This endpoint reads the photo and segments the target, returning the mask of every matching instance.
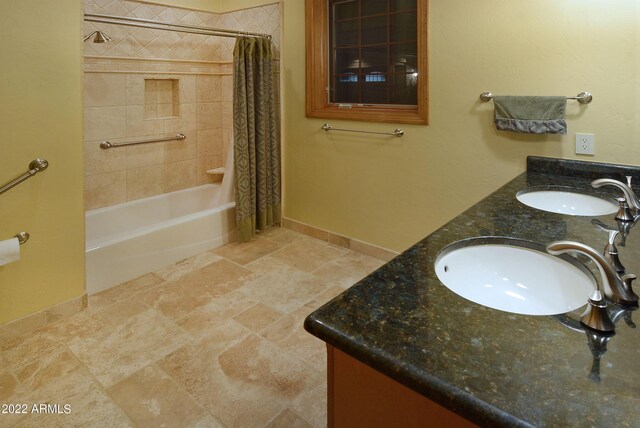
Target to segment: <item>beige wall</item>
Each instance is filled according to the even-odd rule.
[[[38,156],[50,161],[49,169],[0,196],[0,239],[6,239],[21,231],[31,233],[31,239],[22,247],[21,261],[0,267],[0,324],[77,297],[84,293],[84,238],[82,196],[82,57],[81,0],[46,2],[35,0],[3,2],[0,18],[0,49],[3,59],[0,69],[0,128],[3,134],[0,140],[0,185],[26,171],[28,163]]]
[[[284,66],[283,71],[285,116],[285,217],[395,250],[405,249],[524,170],[527,154],[576,159],[574,137],[576,132],[596,133],[596,156],[581,158],[585,160],[640,164],[640,4],[635,0],[621,0],[614,3],[595,0],[531,1],[509,0],[473,2],[460,0],[430,2],[430,126],[402,126],[407,134],[400,139],[339,133],[326,134],[319,128],[325,121],[305,118],[304,0],[286,0],[284,4]],[[572,100],[567,105],[568,133],[565,137],[516,135],[495,132],[492,122],[493,104],[478,102],[478,95],[485,89],[497,94],[550,95],[574,95],[585,90],[593,93],[595,101],[585,107]],[[400,125],[330,120],[331,125],[350,128],[389,131]]]
[[[259,6],[277,3],[279,2],[276,0],[220,0],[220,12],[227,12],[251,8]]]

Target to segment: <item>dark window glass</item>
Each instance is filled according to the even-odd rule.
[[[387,73],[388,62],[387,47],[385,44],[384,46],[366,47],[361,48],[361,67],[364,73],[370,73],[374,72],[381,73]]]
[[[415,0],[390,0],[390,12],[393,12],[409,10],[415,10],[416,8],[416,4]]]
[[[338,74],[359,73],[360,65],[359,48],[345,48],[343,49],[336,49],[335,66],[335,73]]]
[[[340,20],[352,18],[359,16],[358,7],[358,0],[347,0],[345,1],[334,1],[334,7],[335,19]]]
[[[408,42],[406,43],[397,43],[390,46],[391,49],[390,54],[392,66],[396,66],[401,65],[406,67],[406,71],[412,73],[417,71],[417,58],[416,54],[417,50],[417,44],[414,42]]]
[[[331,73],[330,103],[417,105],[417,29],[416,0],[329,0],[329,16],[331,52],[330,65]]]
[[[416,11],[404,12],[390,15],[390,34],[392,42],[399,41],[415,41],[417,38],[417,20]]]
[[[336,22],[335,27],[335,43],[337,47],[357,45],[359,44],[359,20],[348,20],[346,21],[340,21]]]
[[[361,26],[362,28],[361,33],[362,37],[361,44],[365,45],[383,43],[387,43],[388,39],[388,19],[387,15],[368,18],[363,18],[361,21]]]
[[[376,14],[387,13],[387,6],[388,0],[361,0],[361,16],[367,16]]]

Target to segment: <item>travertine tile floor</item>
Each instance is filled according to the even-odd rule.
[[[326,427],[326,360],[324,343],[305,332],[302,325],[306,315],[381,265],[383,261],[283,229],[273,228],[248,244],[234,243],[196,256],[156,272],[148,274],[89,298],[88,309],[67,320],[63,320],[5,344],[0,349],[0,404],[27,404],[27,414],[0,414],[0,426],[197,427]],[[58,404],[58,413],[32,414],[33,404]],[[68,403],[71,413],[64,413]]]

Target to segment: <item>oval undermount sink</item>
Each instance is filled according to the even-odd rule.
[[[530,207],[545,211],[576,216],[596,216],[612,214],[618,212],[618,206],[614,203],[601,198],[571,191],[559,190],[526,190],[518,193],[516,197],[520,202]]]
[[[531,315],[552,315],[570,312],[586,304],[588,295],[597,286],[594,277],[586,268],[570,256],[558,257],[546,253],[544,246],[531,242],[509,238],[491,237],[481,237],[459,241],[444,248],[436,258],[435,269],[438,279],[453,292],[476,303],[492,308],[513,313]]]

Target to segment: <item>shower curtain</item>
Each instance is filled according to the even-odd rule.
[[[270,40],[265,38],[247,37],[239,37],[236,41],[234,52],[234,99],[233,103],[234,123],[235,192],[238,238],[241,242],[250,240],[257,230],[262,231],[279,222],[281,217],[280,160],[280,134],[278,113],[276,107],[276,87],[273,74],[273,48]]]

